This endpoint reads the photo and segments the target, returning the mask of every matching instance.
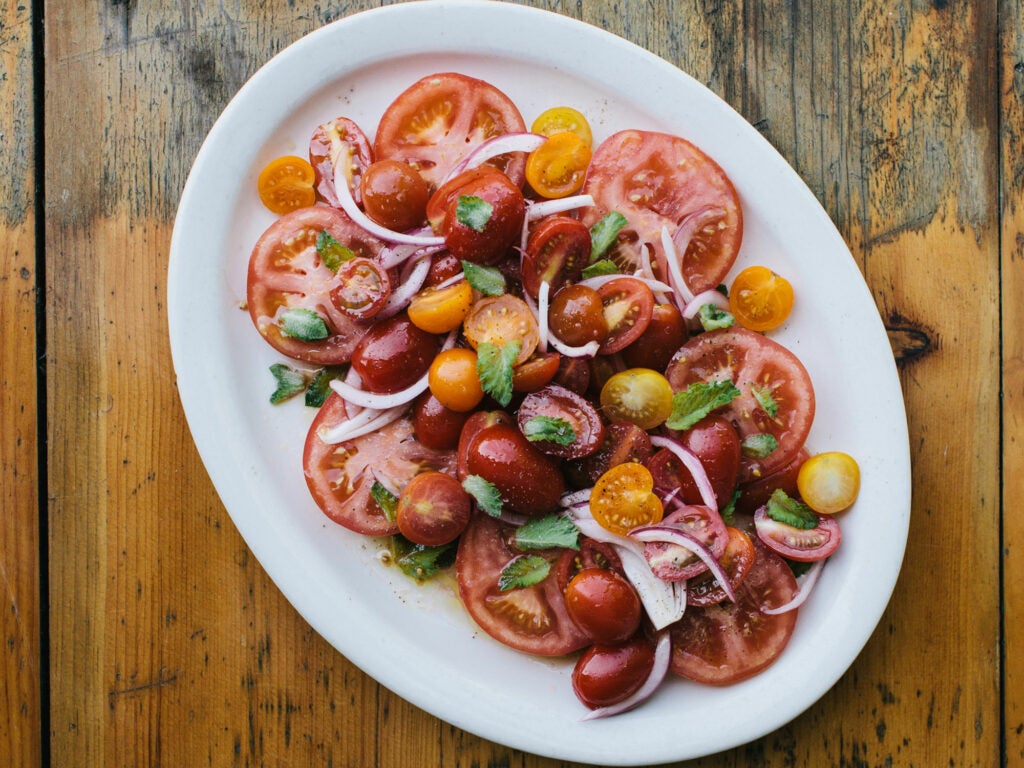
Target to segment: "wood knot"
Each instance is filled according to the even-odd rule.
[[[931,336],[922,328],[906,324],[902,318],[893,318],[893,322],[885,325],[888,338],[897,364],[901,365],[923,356],[932,351],[934,345]]]

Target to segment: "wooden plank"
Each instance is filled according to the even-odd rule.
[[[13,768],[39,765],[42,756],[40,674],[40,555],[38,503],[36,332],[37,274],[35,228],[36,178],[34,140],[35,125],[32,18],[32,3],[6,4],[0,10],[0,109],[0,176],[6,181],[0,188],[0,325],[6,338],[0,353],[0,528],[0,577],[3,593],[0,609],[0,639],[4,648],[0,661],[0,753]]]

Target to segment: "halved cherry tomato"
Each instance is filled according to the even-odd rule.
[[[600,349],[600,353],[606,355],[621,351],[642,335],[650,324],[654,305],[654,298],[650,288],[644,283],[631,277],[620,277],[605,283],[597,289],[603,303],[603,312],[608,330],[608,336]]]
[[[735,429],[725,418],[711,414],[677,437],[682,446],[697,456],[707,475],[720,507],[724,507],[730,500],[736,487],[741,457],[741,444]],[[679,458],[668,449],[661,449],[653,455],[647,465],[655,479],[655,486],[659,491],[668,492],[679,489],[678,498],[688,504],[703,504],[703,498],[690,471],[685,468]]]
[[[597,479],[612,467],[628,462],[645,463],[652,454],[652,446],[650,438],[647,432],[628,422],[615,422],[605,427],[605,437],[599,449],[594,453],[586,457],[566,463],[566,471],[570,481],[581,487],[591,487]]]
[[[595,150],[583,192],[594,196],[595,205],[584,210],[581,220],[589,227],[610,211],[617,211],[626,217],[628,224],[621,232],[608,257],[631,272],[640,265],[640,251],[645,242],[651,250],[652,261],[660,270],[666,267],[661,235],[663,226],[672,234],[688,216],[706,209],[721,212],[721,218],[704,226],[691,240],[685,253],[679,255],[682,273],[690,289],[696,293],[714,288],[722,282],[734,262],[742,240],[742,214],[738,196],[729,178],[717,163],[685,139],[665,134],[633,130],[627,130],[612,135]]]
[[[801,499],[815,511],[821,514],[833,514],[851,506],[858,496],[860,483],[860,471],[856,460],[847,454],[840,452],[828,452],[811,456],[800,468],[797,479],[797,484]]]
[[[783,557],[800,562],[811,562],[823,559],[831,555],[839,546],[841,539],[841,531],[838,523],[833,517],[825,515],[817,515],[817,527],[810,529],[803,529],[775,520],[768,516],[766,506],[762,506],[755,514],[754,519],[757,535],[763,543]]]
[[[551,136],[558,133],[569,132],[577,134],[589,148],[593,142],[591,127],[583,114],[572,107],[561,106],[547,109],[534,120],[531,127],[531,132],[547,136]]]
[[[355,122],[345,117],[339,117],[318,126],[311,137],[308,150],[309,160],[315,171],[317,196],[335,208],[341,207],[335,188],[335,168],[339,165],[344,168],[347,182],[355,200],[361,201],[361,182],[362,174],[374,160],[372,148],[365,134]]]
[[[331,301],[337,309],[360,321],[370,320],[383,308],[391,293],[391,283],[387,272],[375,261],[360,256],[343,262],[337,271],[337,283],[330,293]]]
[[[566,131],[551,135],[539,148],[530,153],[527,159],[525,173],[527,181],[532,189],[543,197],[552,199],[565,197],[579,191],[583,185],[591,158],[591,147],[576,133]]]
[[[514,368],[513,373],[513,391],[518,392],[531,392],[539,389],[550,383],[557,373],[560,365],[561,356],[556,353],[548,352],[544,353],[536,353],[524,363]]]
[[[539,390],[527,394],[517,412],[517,422],[521,431],[528,435],[528,424],[536,417],[548,417],[565,421],[573,431],[573,440],[568,445],[548,440],[531,441],[544,453],[562,458],[580,458],[591,454],[598,450],[604,438],[604,425],[598,412],[589,401],[577,394],[556,384],[551,384]]]
[[[472,508],[471,497],[454,477],[438,471],[428,471],[415,476],[404,488],[399,499],[396,511],[396,522],[402,535],[414,543],[426,546],[439,546],[452,542],[464,531],[470,520]]]
[[[590,709],[608,706],[622,701],[637,691],[649,677],[654,664],[654,652],[652,644],[646,637],[640,635],[628,642],[620,645],[593,645],[582,655],[575,665],[572,677],[574,691],[581,702]]]
[[[520,365],[530,358],[539,343],[539,329],[535,316],[523,300],[509,294],[503,294],[499,296],[483,298],[474,303],[464,323],[463,331],[470,345],[475,349],[482,343],[489,343],[500,346],[512,341],[520,342],[520,352],[513,365]]]
[[[383,243],[367,233],[342,212],[323,206],[312,206],[286,214],[269,227],[257,242],[250,257],[247,285],[247,306],[254,325],[273,347],[286,356],[319,365],[330,365],[348,362],[356,345],[369,329],[334,306],[329,294],[336,281],[336,274],[321,261],[316,249],[317,237],[325,231],[358,256],[374,258],[383,247]],[[328,338],[318,341],[306,341],[286,335],[278,322],[279,314],[290,309],[310,310],[321,316],[328,328]]]
[[[571,346],[582,346],[592,341],[604,342],[608,334],[608,330],[604,315],[604,307],[599,293],[591,287],[579,284],[565,285],[555,294],[550,303],[548,311],[548,326],[558,339]]]
[[[688,335],[685,322],[679,310],[673,303],[654,304],[651,320],[645,332],[622,350],[622,356],[625,363],[630,367],[648,368],[664,372],[675,352],[687,341]]]
[[[457,445],[457,460],[458,478],[463,481],[470,473],[468,467],[470,446],[473,440],[484,428],[498,424],[509,425],[513,424],[513,420],[505,411],[477,411],[470,414],[462,426]]]
[[[468,315],[472,305],[473,293],[468,281],[462,280],[444,288],[428,288],[421,291],[413,297],[407,311],[410,321],[421,329],[434,334],[446,333],[458,327]]]
[[[766,503],[776,489],[780,489],[792,497],[799,497],[799,491],[797,483],[799,470],[808,457],[810,453],[803,447],[789,463],[770,474],[741,484],[738,489],[740,495],[736,501],[735,510],[738,515],[752,516],[758,508]]]
[[[629,581],[613,571],[601,568],[591,567],[582,570],[573,577],[565,589],[566,605],[569,615],[594,643],[613,644],[624,642],[634,635],[639,628],[643,609],[638,593]]]
[[[436,188],[455,165],[478,145],[495,136],[525,131],[525,123],[517,107],[504,93],[489,83],[456,73],[438,73],[421,79],[399,95],[385,111],[378,126],[374,147],[377,159],[396,159],[414,166],[431,187]],[[521,153],[500,156],[489,163],[505,171],[517,186],[522,184],[525,159]]]
[[[312,166],[302,158],[293,156],[277,157],[268,163],[259,174],[257,184],[258,193],[263,204],[273,213],[282,214],[313,205],[316,199],[313,187],[315,176]]]
[[[362,176],[361,185],[362,201],[366,214],[374,221],[392,230],[405,231],[421,225],[426,221],[426,207],[430,194],[429,188],[416,169],[405,163],[388,159],[375,162],[368,166]]]
[[[702,543],[716,559],[724,553],[728,540],[727,527],[719,514],[710,508],[701,505],[679,507],[665,517],[661,524],[674,527]],[[708,570],[706,564],[694,553],[682,546],[663,542],[649,542],[644,545],[644,554],[654,574],[665,581],[682,582]]]
[[[631,462],[612,467],[595,482],[590,498],[590,510],[595,520],[605,529],[623,536],[637,526],[657,523],[663,518],[664,510],[660,498],[653,493],[653,479],[649,471],[641,464]]]
[[[454,348],[440,352],[430,365],[428,378],[430,391],[441,404],[454,411],[465,412],[473,410],[483,399],[484,394],[477,371],[477,355],[472,349]]]
[[[579,279],[590,258],[591,240],[589,229],[577,220],[567,216],[558,215],[543,219],[530,234],[522,261],[522,280],[524,289],[536,299],[542,282],[549,282],[552,297],[564,285]]]
[[[766,331],[774,329],[783,323],[791,312],[794,301],[793,289],[789,281],[764,266],[751,266],[741,271],[734,280],[729,292],[729,300],[730,310],[739,324],[753,331]]]
[[[738,528],[727,526],[728,538],[726,547],[719,560],[734,590],[743,582],[751,569],[756,558],[755,546],[749,535]],[[719,582],[709,571],[687,580],[687,604],[691,606],[706,606],[720,603],[727,599],[726,592]]]
[[[600,401],[605,417],[613,421],[628,421],[645,430],[650,430],[662,424],[672,412],[673,390],[666,378],[659,372],[644,368],[631,368],[613,375],[601,389]]]

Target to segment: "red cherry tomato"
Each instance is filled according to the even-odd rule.
[[[639,627],[643,612],[642,605],[638,593],[629,581],[613,571],[594,567],[582,569],[573,577],[565,589],[566,605],[569,615],[593,642],[608,645],[623,643],[635,634]]]
[[[529,438],[529,424],[539,416],[562,420],[573,430],[573,441],[563,444],[550,440],[532,440],[533,444],[546,454],[562,458],[578,458],[589,455],[598,450],[604,438],[604,427],[600,415],[590,402],[573,392],[558,385],[552,384],[526,395],[517,411],[517,420],[520,430]]]
[[[605,427],[605,436],[602,444],[596,452],[583,458],[566,463],[566,472],[571,481],[581,487],[592,486],[600,476],[613,467],[629,462],[645,463],[651,455],[652,446],[648,432],[629,422],[615,422]]]
[[[561,358],[558,353],[536,353],[523,364],[515,367],[513,371],[513,390],[517,392],[529,392],[537,390],[550,383],[558,372]]]
[[[309,160],[315,171],[317,196],[334,208],[340,208],[340,203],[335,190],[335,168],[339,160],[346,171],[347,181],[355,199],[360,201],[361,176],[374,160],[373,152],[366,136],[356,123],[347,118],[339,117],[319,126],[312,135],[309,146]]]
[[[343,213],[324,206],[313,206],[284,215],[269,227],[256,243],[249,262],[247,286],[247,307],[254,325],[268,342],[284,355],[318,365],[330,365],[348,362],[356,345],[368,329],[334,306],[329,294],[336,283],[336,275],[320,260],[315,244],[320,233],[325,231],[358,256],[372,258],[381,251],[383,243],[360,228]],[[326,323],[328,335],[324,340],[306,341],[285,334],[277,320],[281,311],[300,309],[316,312]]]
[[[645,242],[650,249],[653,264],[665,264],[661,236],[663,226],[673,234],[686,217],[706,209],[721,211],[721,218],[706,225],[692,238],[684,254],[678,254],[684,279],[694,294],[714,288],[723,281],[736,258],[742,238],[743,224],[739,200],[731,181],[717,163],[692,144],[677,136],[628,129],[610,136],[595,150],[583,192],[594,196],[595,205],[585,210],[582,222],[589,227],[610,211],[617,211],[626,217],[628,224],[619,234],[618,241],[609,256],[630,272],[640,265],[640,249]]]
[[[655,304],[650,322],[644,333],[622,350],[623,361],[630,367],[648,368],[664,372],[675,352],[687,341],[688,335],[685,322],[679,310],[672,304]]]
[[[697,456],[705,470],[720,507],[724,507],[731,499],[736,485],[741,456],[740,440],[734,428],[726,419],[715,415],[709,415],[679,436],[682,445]],[[653,455],[647,465],[655,479],[655,487],[665,493],[680,487],[678,499],[688,504],[703,504],[703,499],[692,475],[672,452],[662,448]]]
[[[575,218],[559,215],[544,219],[531,231],[522,263],[522,278],[524,289],[534,297],[538,297],[541,283],[548,282],[552,296],[565,284],[579,280],[583,270],[588,264],[591,251],[591,236],[588,228]]]
[[[426,207],[430,194],[428,185],[414,168],[407,164],[394,160],[380,160],[367,167],[362,176],[361,185],[362,201],[366,214],[376,222],[392,230],[405,231],[424,224],[426,219]]]
[[[810,529],[801,529],[785,523],[776,521],[768,516],[765,507],[760,507],[755,514],[754,521],[758,538],[775,552],[788,559],[803,562],[811,562],[824,559],[832,554],[839,546],[841,539],[841,531],[838,523],[833,517],[814,513],[817,519],[817,527]]]
[[[609,334],[604,315],[604,307],[599,293],[594,289],[584,285],[574,284],[561,288],[551,300],[548,311],[548,323],[551,330],[560,341],[572,346],[582,346],[592,341],[603,343]]]
[[[415,476],[402,491],[396,510],[396,522],[402,535],[414,543],[426,546],[440,546],[454,541],[463,531],[469,523],[472,507],[471,497],[454,477],[437,471],[430,471]]]
[[[514,423],[510,416],[503,411],[479,411],[469,414],[461,429],[457,445],[457,458],[458,476],[460,480],[464,480],[469,473],[469,448],[473,440],[484,428],[498,424],[509,425]]]
[[[501,172],[482,172],[478,170],[457,177],[451,182],[452,188],[447,185],[437,192],[428,207],[428,214],[436,232],[445,238],[445,243],[451,253],[459,259],[485,264],[494,264],[504,258],[510,247],[520,239],[526,210],[525,200],[520,189]],[[439,224],[434,224],[435,197],[447,202]]]
[[[621,351],[643,334],[650,323],[653,314],[654,298],[650,288],[642,282],[633,278],[623,277],[609,281],[600,286],[598,290],[602,303],[605,322],[608,329],[608,335],[600,349],[600,353],[606,355]]]
[[[333,305],[340,311],[359,321],[365,321],[371,319],[383,308],[391,294],[391,282],[387,272],[376,262],[366,258],[359,257],[343,262],[338,269],[336,286],[331,289],[330,296]]]
[[[581,702],[590,709],[613,705],[624,700],[637,691],[649,677],[654,665],[654,650],[650,641],[641,635],[629,642],[621,645],[593,645],[581,656],[574,669],[572,679],[574,691]]]
[[[516,426],[497,424],[482,429],[471,439],[467,447],[467,466],[468,474],[481,476],[497,488],[505,505],[512,511],[528,515],[540,516],[557,510],[560,496],[565,492],[564,478],[555,460],[543,453],[527,440]]]
[[[416,438],[426,446],[434,449],[453,450],[457,447],[462,428],[471,415],[467,412],[462,413],[450,410],[441,404],[428,390],[419,397],[414,404],[413,417]]]
[[[665,517],[661,524],[671,526],[689,535],[707,548],[716,559],[722,556],[726,549],[729,537],[727,527],[719,514],[706,506],[692,505],[676,509]],[[644,554],[655,575],[666,581],[683,582],[707,570],[706,564],[689,550],[679,545],[660,542],[651,542],[644,545]]]
[[[392,393],[405,389],[413,384],[427,372],[440,347],[440,339],[418,328],[404,314],[392,317],[371,326],[369,331],[362,338],[352,354],[352,367],[361,378],[364,387],[372,393]]]
[[[738,514],[752,516],[758,508],[765,504],[775,490],[780,489],[793,498],[799,497],[798,486],[798,477],[799,469],[809,456],[808,452],[805,447],[797,453],[793,460],[783,467],[768,475],[750,481],[739,486],[740,495],[736,502],[735,509]]]
[[[756,551],[752,540],[748,534],[738,528],[727,526],[728,540],[725,550],[719,559],[733,589],[741,585],[751,569],[756,558]],[[693,606],[706,606],[720,603],[727,599],[726,592],[709,570],[687,580],[687,604]]]
[[[417,169],[431,187],[436,188],[453,167],[474,148],[488,139],[504,134],[525,131],[525,123],[518,109],[506,95],[489,83],[456,73],[438,73],[421,79],[399,95],[383,114],[377,130],[374,149],[377,159],[396,159],[407,163]],[[510,176],[517,187],[524,182],[525,155],[520,153],[498,157],[489,162]]]

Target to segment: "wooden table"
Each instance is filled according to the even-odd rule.
[[[262,63],[305,32],[376,3],[333,0],[156,2],[152,0],[10,0],[0,10],[0,201],[2,328],[0,432],[3,680],[0,689],[0,764],[67,766],[550,766],[557,762],[510,750],[447,726],[378,686],[312,632],[271,583],[238,535],[201,466],[179,406],[169,352],[165,298],[168,245],[179,194],[202,138],[230,97]],[[693,763],[705,766],[988,766],[1024,764],[1024,514],[1024,168],[1024,8],[1019,0],[876,2],[870,0],[622,3],[611,0],[551,1],[534,3],[614,31],[675,63],[729,101],[782,152],[818,197],[850,245],[891,336],[907,404],[914,472],[914,498],[909,545],[895,596],[866,649],[834,689],[797,720],[756,743]]]

